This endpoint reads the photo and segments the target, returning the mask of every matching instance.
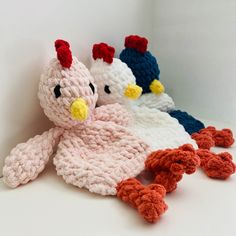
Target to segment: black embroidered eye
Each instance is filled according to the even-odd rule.
[[[54,89],[54,93],[56,98],[60,97],[61,95],[61,90],[60,92],[61,86],[60,85],[56,85]]]
[[[95,92],[95,89],[93,84],[91,82],[89,85],[94,95]]]
[[[104,90],[107,94],[110,94],[111,92],[108,85],[105,85]]]

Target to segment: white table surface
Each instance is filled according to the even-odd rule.
[[[195,174],[188,176],[185,175],[177,190],[166,197],[166,201],[169,206],[168,210],[156,224],[148,224],[138,215],[136,210],[133,209],[114,197],[101,197],[83,190],[78,189],[65,183],[62,178],[57,176],[54,168],[51,164],[46,169],[35,181],[31,183],[13,190],[6,187],[0,178],[0,236],[41,236],[45,235],[56,236],[66,235],[64,236],[109,235],[125,235],[186,236],[211,236],[236,235],[235,229],[236,221],[235,215],[236,209],[236,174],[226,181],[213,180],[207,177],[199,169]],[[218,128],[231,127],[236,135],[236,126],[213,122],[207,122],[207,124],[217,125]],[[236,157],[236,144],[235,146],[227,150]],[[219,152],[223,149],[216,148],[215,151]]]

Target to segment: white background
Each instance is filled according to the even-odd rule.
[[[161,78],[178,106],[198,116],[210,119],[224,121],[231,123],[236,123],[236,18],[236,0],[159,0],[155,2],[153,35],[152,42],[155,48],[155,54],[158,55],[161,69]]]

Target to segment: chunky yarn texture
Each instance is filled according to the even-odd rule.
[[[204,124],[200,121],[195,118],[186,112],[184,112],[180,110],[174,110],[169,112],[170,116],[176,118],[179,122],[185,129],[190,135],[201,130],[201,129],[205,128]]]
[[[192,138],[195,139],[200,149],[197,150],[197,154],[200,158],[201,162],[201,167],[205,174],[211,178],[220,179],[224,179],[224,180],[228,178],[235,173],[235,165],[232,158],[231,154],[227,152],[217,154],[210,151],[211,147],[217,146],[227,148],[234,144],[233,132],[229,129],[216,130],[215,127],[210,126],[203,129],[196,133],[192,133]]]
[[[124,127],[117,125],[112,122],[95,121],[90,124],[80,126],[76,129],[72,131],[65,131],[58,146],[58,149],[54,161],[58,175],[61,175],[66,182],[81,188],[85,188],[92,192],[104,195],[116,195],[116,187],[119,182],[128,178],[135,177],[144,169],[144,162],[146,157],[147,145],[128,132]]]
[[[126,127],[130,121],[130,115],[118,104],[106,106],[95,109],[96,102],[98,97],[97,93],[97,89],[93,78],[86,67],[74,57],[71,56],[71,64],[70,59],[71,52],[69,44],[63,40],[56,40],[55,45],[57,53],[57,58],[53,59],[45,69],[40,79],[38,96],[42,107],[46,115],[56,126],[48,131],[31,139],[25,143],[17,145],[6,159],[3,172],[5,183],[13,188],[35,179],[45,166],[53,152],[53,149],[58,145],[53,162],[56,167],[57,174],[63,177],[67,183],[72,184],[81,188],[87,188],[89,191],[104,195],[115,195],[117,184],[126,179],[137,176],[144,168],[144,162],[149,149],[148,145],[128,131]]]
[[[99,96],[98,97],[98,105],[119,103],[125,107],[132,119],[132,121],[127,128],[143,140],[154,150],[166,148],[176,148],[187,143],[192,144],[196,149],[197,147],[195,142],[178,122],[176,119],[172,118],[169,114],[156,109],[140,106],[138,100],[132,103],[125,95],[125,90],[129,84],[136,84],[134,75],[133,75],[131,70],[120,59],[114,58],[112,63],[107,63],[100,59],[93,60],[90,71],[95,80],[97,87]],[[108,85],[110,93],[106,91]]]
[[[233,134],[231,130],[229,129],[216,130],[216,128],[211,126],[207,126],[209,127],[200,130],[199,132],[195,133],[192,134],[192,138],[195,139],[199,147],[200,148],[209,150],[211,147],[215,146],[227,148],[233,145],[234,141]]]
[[[117,102],[124,106],[129,111],[133,121],[127,127],[130,131],[138,136],[148,144],[153,152],[157,151],[156,158],[159,159],[159,155],[170,158],[170,164],[174,156],[181,163],[178,167],[181,165],[185,166],[183,163],[184,157],[189,157],[189,162],[186,166],[191,166],[194,172],[199,164],[197,161],[197,153],[193,150],[198,148],[205,149],[209,149],[214,146],[228,147],[232,145],[234,141],[232,133],[229,129],[217,130],[213,127],[204,128],[204,124],[185,112],[178,110],[174,110],[174,102],[167,94],[163,93],[159,95],[151,93],[145,93],[135,101],[130,102],[125,96],[124,90],[130,83],[135,84],[137,80],[126,65],[118,59],[114,58],[112,63],[107,63],[102,60],[93,60],[91,69],[91,73],[95,79],[97,85],[99,97],[98,102],[99,105],[110,104]],[[166,167],[162,170],[162,165],[158,163],[159,172],[154,168],[150,168],[150,163],[146,166],[149,171],[154,172],[154,179],[156,183],[161,184],[166,188],[167,192],[172,192],[177,187],[177,183],[182,179],[183,173],[191,172],[176,173]],[[216,170],[220,173],[225,173],[226,176],[233,174],[233,171],[226,171],[225,164],[231,170],[232,166],[230,162],[225,162],[224,165],[217,165]],[[132,44],[133,37],[130,37],[126,43],[126,47],[125,52],[133,50],[137,47],[138,42],[136,36]],[[137,52],[138,57],[142,57],[141,52]],[[212,159],[217,154],[212,153]],[[140,70],[145,70],[145,68],[137,68]],[[161,111],[171,112],[169,114]],[[191,146],[185,146],[186,143]],[[190,138],[189,133],[192,134]],[[109,93],[107,89],[109,87]]]
[[[147,107],[157,109],[166,112],[170,112],[170,115],[178,120],[179,122],[185,129],[190,135],[195,132],[197,132],[203,128],[204,128],[204,124],[200,121],[187,113],[175,109],[175,105],[173,99],[169,95],[165,93],[157,94],[151,88],[152,84],[155,80],[159,80],[160,76],[160,70],[158,64],[157,58],[152,55],[150,51],[147,51],[147,46],[148,40],[143,37],[136,35],[130,35],[125,38],[124,48],[120,54],[120,60],[127,64],[132,71],[136,79],[136,83],[143,89],[143,93],[139,100],[137,101],[137,105],[141,107]],[[140,51],[138,46],[140,42],[145,42],[145,50]]]
[[[121,61],[122,61],[128,65],[133,72],[133,73],[136,78],[137,85],[138,85],[143,88],[143,94],[151,92],[150,88],[151,82],[155,79],[159,80],[159,76],[160,72],[156,59],[149,51],[145,51],[147,50],[147,43],[148,43],[147,39],[140,37],[136,35],[130,35],[132,36],[127,36],[125,39],[125,46],[126,48],[121,52],[120,57]],[[145,44],[144,50],[140,50],[140,42],[146,43]]]
[[[63,40],[56,40],[55,45],[58,58],[52,59],[40,77],[38,96],[45,115],[57,126],[31,139],[24,143],[17,145],[6,159],[3,172],[5,184],[13,188],[33,180],[42,172],[52,154],[54,149],[56,150],[53,160],[58,175],[63,177],[66,183],[82,188],[86,188],[91,192],[103,195],[117,195],[123,202],[128,202],[137,209],[147,222],[155,222],[167,208],[164,199],[165,191],[163,186],[156,185],[147,187],[133,179],[145,169],[145,159],[150,150],[149,146],[144,141],[137,137],[127,128],[132,119],[131,115],[118,103],[105,105],[95,109],[98,96],[97,87],[88,69],[71,54],[69,43]],[[113,62],[114,51],[112,47],[107,48],[104,44],[95,46],[93,56],[107,63]],[[140,94],[141,90],[137,85],[131,83],[125,91],[130,98],[134,98]]]
[[[208,150],[200,149],[197,151],[197,155],[200,157],[201,161],[201,166],[203,170],[209,177],[217,179],[226,179],[230,177],[231,175],[235,173],[235,165],[232,160],[232,156],[227,152],[216,154]]]
[[[155,184],[151,184],[147,186],[143,186],[137,179],[129,179],[126,181],[122,181],[117,187],[117,196],[125,202],[129,204],[133,207],[137,209],[140,214],[144,219],[150,223],[153,223],[157,221],[160,217],[167,209],[168,208],[166,204],[163,200],[164,196],[165,196],[166,192],[165,188],[161,185]]]
[[[163,112],[167,112],[171,111],[175,109],[175,105],[173,99],[166,93],[162,93],[158,95],[157,94],[149,93],[145,93],[147,94],[143,94],[136,102],[135,100],[136,105],[142,108],[143,107],[145,107],[159,110]]]
[[[195,142],[179,123],[176,119],[171,117],[168,113],[152,108],[142,106],[138,106],[138,102],[130,102],[125,95],[125,89],[131,84],[135,84],[135,77],[125,63],[118,59],[114,58],[112,63],[107,63],[99,59],[93,61],[90,71],[96,82],[99,96],[98,101],[98,105],[120,103],[129,113],[132,118],[127,126],[128,130],[136,135],[146,142],[150,146],[149,155],[151,152],[168,148],[168,152],[173,152],[168,156],[174,156],[180,162],[182,157],[184,169],[180,174],[172,173],[167,167],[158,174],[156,170],[149,168],[148,170],[152,172],[156,175],[155,182],[162,184],[168,193],[176,189],[177,183],[181,180],[184,173],[190,174],[194,172],[199,164],[198,159],[194,150],[197,146]],[[189,144],[188,152],[183,148],[177,149],[187,143]],[[154,219],[148,221],[154,221],[159,214],[155,214]],[[126,201],[130,203],[130,199],[125,197]],[[107,91],[107,85],[109,88],[109,94]],[[160,168],[164,166],[159,163]],[[138,208],[136,205],[134,207]],[[131,203],[133,205],[132,200]]]
[[[30,139],[25,143],[18,144],[11,152],[9,156],[5,159],[5,165],[3,169],[3,174],[5,183],[9,186],[14,188],[21,184],[25,184],[30,181],[36,179],[39,174],[43,171],[49,159],[53,152],[53,148],[59,140],[60,135],[63,133],[63,129],[59,128],[53,128],[48,131],[44,132],[42,135],[38,135]]]
[[[200,165],[200,161],[193,147],[188,144],[186,144],[178,148],[174,149],[159,150],[151,153],[148,157],[145,163],[146,169],[152,171],[155,177],[155,183],[160,184],[164,186],[167,192],[171,192],[176,189],[177,183],[181,180],[184,173],[191,174],[195,172],[197,167]]]

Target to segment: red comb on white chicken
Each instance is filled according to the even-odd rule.
[[[93,52],[93,59],[95,60],[99,58],[99,59],[103,59],[103,61],[109,63],[107,64],[111,64],[113,61],[114,56],[115,52],[115,50],[114,48],[110,46],[105,43],[101,43],[97,44],[94,44],[92,52]]]

